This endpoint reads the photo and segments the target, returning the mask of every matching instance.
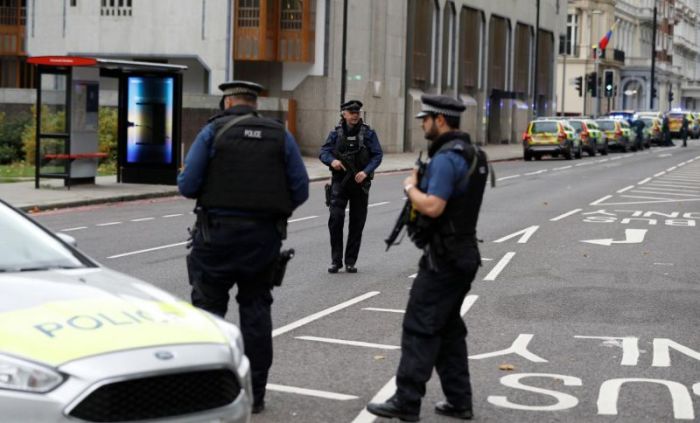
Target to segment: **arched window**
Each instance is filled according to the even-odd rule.
[[[456,15],[454,3],[448,2],[443,12],[442,48],[442,84],[443,90],[448,90],[454,87],[455,73],[455,58],[456,38],[455,34],[456,24]]]
[[[479,57],[481,36],[483,19],[481,13],[474,9],[463,7],[460,14],[459,59],[459,91],[464,93],[477,88],[479,73]]]
[[[409,54],[411,62],[410,69],[410,87],[427,91],[431,85],[433,78],[434,49],[436,34],[435,24],[437,13],[437,7],[434,0],[410,0],[409,7],[409,19],[408,26],[412,31],[412,37],[410,44],[412,48]]]

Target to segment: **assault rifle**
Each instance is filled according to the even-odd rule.
[[[345,169],[345,175],[340,183],[342,187],[345,187],[348,182],[351,178],[354,182],[355,177],[359,171],[354,165],[354,154],[336,154],[336,158],[340,161]],[[368,193],[369,188],[368,183],[370,180],[369,175],[362,184],[362,188]]]
[[[406,224],[413,222],[416,218],[416,213],[409,198],[408,197],[405,203],[391,232],[389,236],[385,240],[386,248],[385,252],[389,250],[391,246],[398,245],[403,237],[397,241],[397,239],[403,230]],[[422,161],[422,151],[421,151],[414,167],[417,171],[418,175],[418,179],[417,183],[420,183],[420,180],[423,176],[425,171],[426,163]]]

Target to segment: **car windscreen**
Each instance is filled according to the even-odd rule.
[[[607,120],[604,120],[600,121],[596,121],[599,126],[601,130],[614,130],[616,129],[614,121]]]
[[[558,132],[558,127],[557,122],[549,122],[545,121],[543,122],[533,122],[531,129],[531,133],[554,133]]]
[[[28,219],[0,202],[0,272],[13,272],[86,267],[88,262]]]
[[[578,132],[582,131],[583,129],[583,125],[581,121],[569,121],[571,127],[572,127]]]
[[[593,121],[586,121],[586,124],[589,130],[593,129],[594,130],[598,130],[600,129],[597,123]]]

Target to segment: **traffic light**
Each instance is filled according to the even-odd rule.
[[[575,86],[578,93],[579,97],[582,97],[583,95],[583,77],[581,76],[575,78]]]
[[[654,86],[652,89],[652,98],[657,98],[657,90]]]
[[[605,96],[608,97],[612,97],[613,95],[613,71],[611,70],[605,70],[604,73],[604,88]]]
[[[592,98],[597,96],[597,75],[596,71],[586,75],[587,77],[587,89],[591,94]]]
[[[674,98],[674,94],[673,91],[669,91],[668,94],[668,100],[670,104],[672,102]]]

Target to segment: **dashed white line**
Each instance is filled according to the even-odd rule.
[[[655,264],[653,265],[668,266],[673,266],[673,263],[668,263],[656,262],[652,264]]]
[[[635,186],[636,185],[631,185],[617,191],[617,193],[622,193],[634,188]]]
[[[153,251],[181,246],[187,244],[187,241],[183,242],[165,245],[151,248],[140,250],[119,254],[107,257],[107,259],[114,259],[134,255],[140,254]]]
[[[511,259],[515,256],[516,252],[507,252],[504,256],[496,265],[487,275],[483,280],[488,281],[494,281],[505,267],[507,266]]]
[[[553,222],[558,221],[577,213],[581,211],[582,209],[578,208],[580,209],[575,209],[558,216],[551,219],[549,220]]]
[[[650,177],[648,177],[637,183],[637,185],[642,185],[647,183],[653,179]]]
[[[582,163],[574,165],[576,167],[578,167],[590,165],[595,164],[592,162],[586,162]]]
[[[602,202],[612,197],[612,195],[607,195],[603,197],[589,204],[592,205],[597,205]]]
[[[370,204],[369,203],[368,208],[390,204],[390,202],[388,201],[383,201],[385,202],[381,202]]]
[[[358,399],[358,397],[356,396],[324,391],[281,385],[269,383],[265,386],[267,390],[290,393],[326,399],[345,401]]]
[[[572,168],[572,165],[568,165],[568,166],[557,167],[552,169],[554,171],[563,170],[567,169]]]
[[[677,166],[673,166],[667,169],[665,170],[668,172],[670,172],[677,169]]]
[[[467,295],[464,300],[460,309],[460,315],[463,317],[469,310],[474,304],[478,298],[478,295]]]
[[[318,312],[281,327],[272,331],[272,336],[275,337],[305,325],[316,320],[365,300],[381,293],[378,291],[372,291],[354,298],[334,306]]]
[[[288,220],[288,223],[292,223],[302,221],[313,219],[319,217],[314,215],[315,216],[310,216],[294,219]]]
[[[666,171],[662,171],[660,172],[659,172],[653,175],[654,177],[658,177],[666,174]]]
[[[400,346],[381,344],[372,343],[364,342],[321,337],[309,336],[298,336],[294,338],[296,339],[335,344],[354,346],[386,350],[396,350],[400,349]]]
[[[142,218],[132,219],[129,221],[133,222],[138,222],[154,220],[156,218],[152,217],[144,217],[146,218]]]
[[[370,307],[365,307],[367,308],[362,308],[362,310],[371,311],[381,312],[396,313],[405,313],[405,310],[395,309],[380,308]]]
[[[123,223],[121,222],[105,222],[107,223],[96,224],[96,226],[100,227],[109,226],[118,225]]]
[[[604,163],[609,161],[611,159],[601,159],[603,160],[599,160],[596,162],[600,163]]]
[[[644,190],[635,190],[632,192],[639,193],[647,194],[664,195],[678,196],[685,197],[689,197],[696,198],[699,196],[696,194],[680,193],[666,192],[652,191],[651,189],[648,189]]]
[[[549,170],[545,169],[543,169],[533,172],[526,173],[523,175],[532,176],[530,175],[535,175],[547,172]]]
[[[60,232],[67,232],[76,231],[84,229],[87,229],[87,226],[82,226],[78,227],[68,228],[60,230],[58,231]]]
[[[185,215],[181,213],[179,214],[175,214],[163,215],[162,218],[170,218],[177,217]]]
[[[521,177],[521,175],[510,175],[512,176],[500,177],[502,178],[497,178],[496,181],[500,181],[498,182],[505,180]]]
[[[533,234],[539,229],[538,225],[531,226],[493,241],[495,243],[501,243],[517,236],[521,235],[517,242],[520,243],[526,243]]]
[[[414,273],[414,274],[408,276],[408,278],[412,279],[416,278],[417,274],[418,273]]]

